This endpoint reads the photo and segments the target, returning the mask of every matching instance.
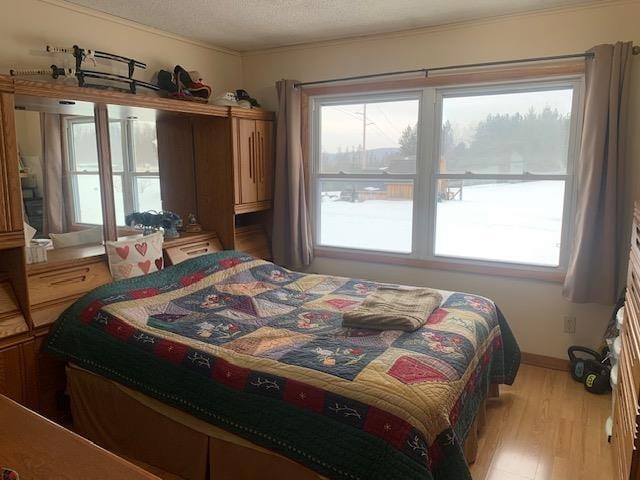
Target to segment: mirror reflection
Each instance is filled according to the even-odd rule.
[[[129,233],[126,227],[132,223],[127,221],[127,217],[134,213],[147,212],[162,212],[162,207],[158,153],[158,144],[155,115],[156,111],[147,109],[109,106],[109,124],[116,219],[120,235]]]
[[[35,238],[48,247],[60,248],[92,244],[100,245],[103,240],[103,222],[94,109],[93,103],[72,102],[16,96],[16,130],[20,162],[20,171],[24,218]]]

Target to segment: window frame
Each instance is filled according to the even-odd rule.
[[[64,163],[66,171],[67,183],[69,195],[68,196],[72,204],[72,213],[71,224],[75,226],[94,226],[103,224],[97,224],[82,222],[80,220],[80,211],[79,190],[77,187],[76,177],[84,175],[88,176],[93,175],[100,177],[99,164],[99,159],[97,159],[96,170],[78,170],[75,154],[75,150],[73,126],[76,124],[93,124],[95,129],[95,121],[94,117],[88,116],[75,116],[71,117],[63,117],[65,130],[64,137],[64,149],[66,160]],[[96,149],[96,157],[98,154]]]
[[[326,96],[314,98],[311,113],[313,119],[311,124],[313,133],[310,138],[313,152],[311,159],[312,166],[310,179],[312,184],[310,189],[312,198],[311,209],[312,227],[315,247],[336,251],[354,250],[352,251],[392,255],[412,258],[416,243],[416,193],[419,178],[420,124],[422,116],[423,90],[412,89],[400,91]],[[321,173],[321,144],[321,107],[326,106],[381,102],[403,101],[401,100],[418,100],[419,104],[418,113],[418,141],[416,155],[416,171],[412,174],[396,174],[392,173],[364,174],[340,172],[336,173]],[[321,193],[319,185],[323,181],[345,181],[372,180],[384,182],[395,180],[413,181],[411,253],[391,250],[361,249],[320,244],[321,220]],[[367,147],[363,145],[363,149]]]
[[[314,235],[314,246],[318,256],[359,259],[383,263],[440,268],[448,268],[459,271],[483,272],[516,276],[558,280],[566,273],[573,236],[573,221],[577,193],[575,180],[581,139],[584,103],[584,73],[573,73],[553,77],[519,80],[510,80],[461,85],[454,84],[429,86],[388,91],[366,92],[364,85],[362,93],[324,94],[308,96],[309,106],[310,209]],[[550,90],[571,87],[573,94],[566,174],[554,175],[565,181],[559,266],[550,266],[495,260],[436,255],[435,250],[437,198],[436,193],[438,179],[449,174],[440,174],[438,165],[443,98],[454,95],[487,94]],[[319,107],[331,102],[340,104],[346,101],[395,95],[405,93],[419,94],[421,99],[418,126],[418,145],[414,186],[412,252],[402,253],[365,249],[339,247],[323,245],[318,242],[320,232],[318,190],[319,181],[320,136]],[[511,176],[515,179],[547,179],[550,175],[529,174]],[[505,176],[496,174],[476,174],[469,177],[495,178]]]
[[[138,211],[139,200],[136,182],[140,178],[148,178],[160,180],[159,165],[157,171],[136,171],[135,156],[135,136],[133,132],[133,123],[138,119],[124,119],[114,120],[110,119],[109,124],[120,124],[121,148],[123,163],[122,171],[113,170],[112,162],[112,178],[119,177],[121,181],[124,212],[131,211]],[[68,183],[73,210],[72,224],[77,225],[94,225],[79,222],[79,205],[78,192],[74,182],[74,177],[78,175],[100,175],[99,171],[81,171],[75,170],[75,155],[73,133],[73,124],[86,123],[95,123],[95,119],[91,117],[72,117],[64,119],[65,125],[67,146],[66,150],[67,156],[66,165],[67,169]],[[118,224],[117,227],[123,227],[127,226]]]

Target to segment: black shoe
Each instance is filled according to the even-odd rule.
[[[174,93],[178,91],[177,85],[173,81],[173,75],[170,71],[160,70],[158,73],[158,80],[157,80],[159,88],[166,91],[170,93]]]
[[[174,74],[177,86],[180,90],[184,89],[188,89],[192,87],[194,83],[191,77],[187,71],[179,65],[176,65],[174,69]]]

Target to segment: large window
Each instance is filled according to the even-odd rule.
[[[156,131],[156,122],[126,119],[122,120],[110,121],[109,127],[115,203],[117,225],[125,226],[125,212],[162,210],[160,187]],[[68,121],[69,155],[69,170],[72,195],[74,199],[75,223],[102,224],[102,214],[100,198],[95,126],[92,119],[73,119]],[[82,203],[76,200],[82,197]]]
[[[580,129],[581,79],[561,81],[460,88],[435,89],[385,96],[315,97],[313,112],[313,179],[316,243],[328,249],[352,249],[394,253],[409,257],[465,263],[499,262],[514,265],[529,265],[533,268],[563,268],[570,231],[568,219],[572,210],[575,149]]]

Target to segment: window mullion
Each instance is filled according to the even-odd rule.
[[[425,88],[423,92],[420,117],[421,125],[419,138],[420,160],[417,165],[418,180],[414,204],[414,251],[416,256],[423,259],[431,257],[433,252],[433,242],[434,230],[432,220],[435,211],[434,202],[434,164],[437,146],[436,137],[436,91],[432,88]]]
[[[134,162],[132,141],[133,141],[131,122],[124,119],[121,124],[121,128],[123,140],[123,173],[122,177],[123,201],[125,211],[125,215],[129,212],[137,211],[133,180],[132,175]]]

